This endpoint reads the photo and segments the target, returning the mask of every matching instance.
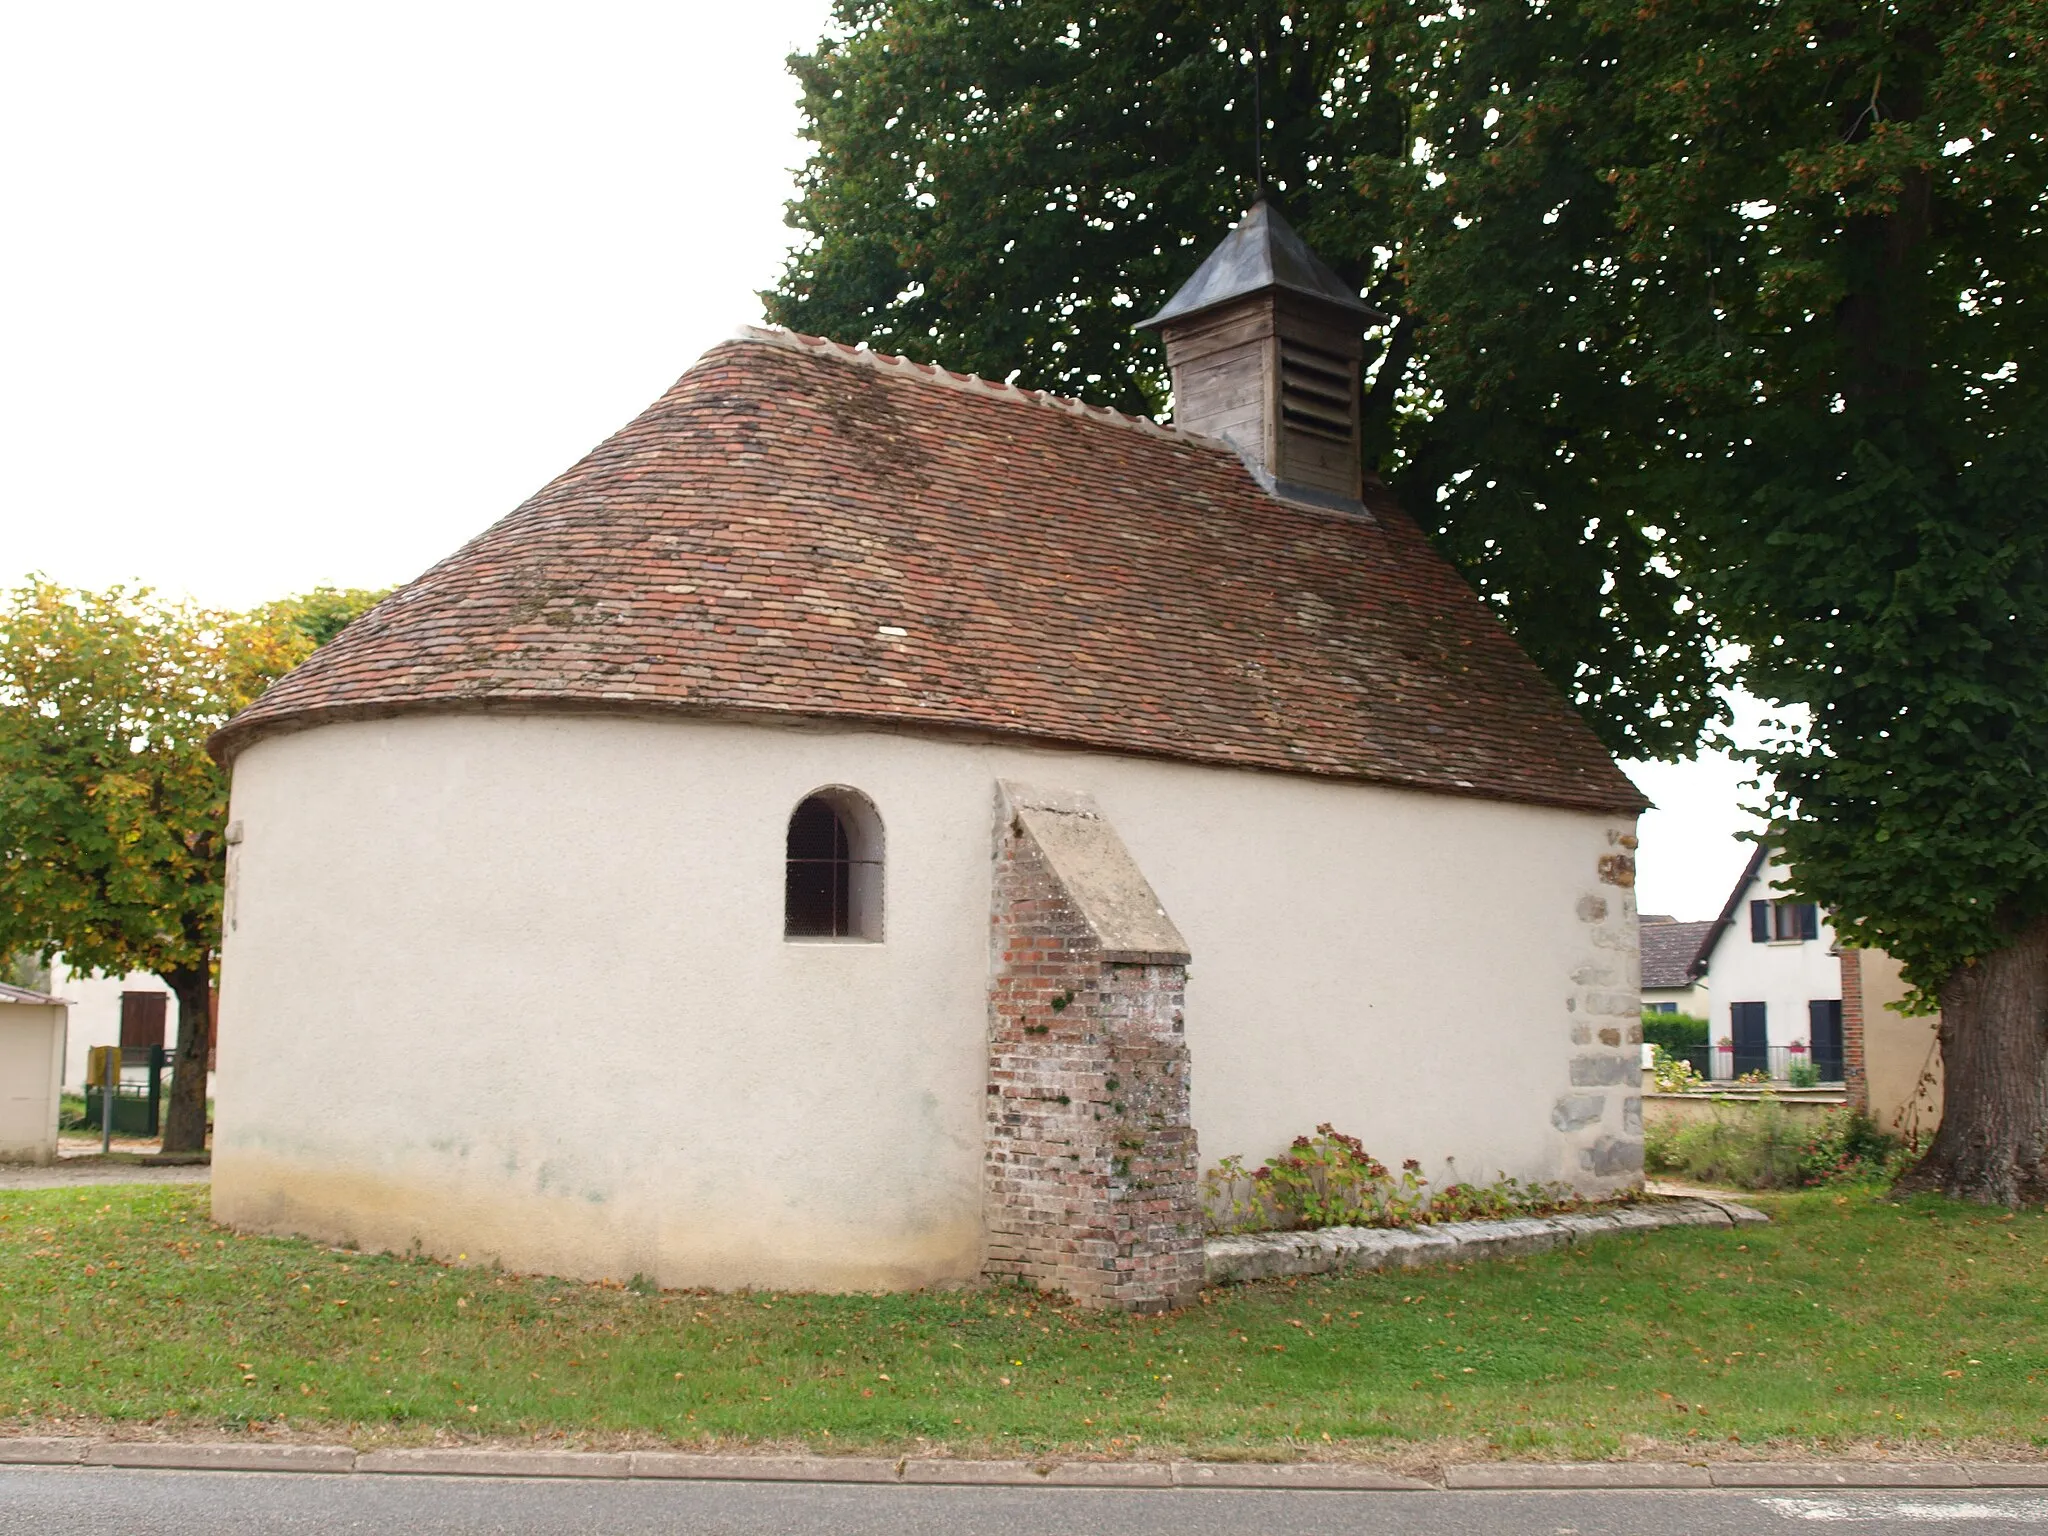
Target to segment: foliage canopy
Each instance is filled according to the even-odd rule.
[[[227,781],[203,750],[208,735],[313,647],[298,633],[116,587],[92,594],[33,582],[15,592],[0,622],[0,806],[7,834],[0,842],[0,949],[32,949],[46,959],[61,949],[73,969],[95,971],[207,969],[217,940]]]
[[[1065,0],[841,0],[833,36],[795,61],[814,150],[790,218],[809,238],[766,303],[775,322],[1134,411],[1162,411],[1167,398],[1162,355],[1132,328],[1182,283],[1255,195],[1254,102],[1259,105],[1266,181],[1316,251],[1389,314],[1365,400],[1368,442],[1395,489],[1611,747],[1627,756],[1682,754],[1719,714],[1708,629],[1668,558],[1668,520],[1641,516],[1626,484],[1610,386],[1583,387],[1597,371],[1580,352],[1550,346],[1542,369],[1498,370],[1483,399],[1445,392],[1433,373],[1444,332],[1410,301],[1408,231],[1387,199],[1358,196],[1358,164],[1398,164],[1413,142],[1411,87],[1350,0],[1224,3],[1172,0],[1100,8]],[[1569,291],[1556,291],[1538,316],[1518,301],[1501,323],[1531,335],[1580,337]],[[1529,292],[1570,272],[1570,254],[1547,241],[1521,242],[1513,257]]]
[[[25,954],[44,964],[60,951],[74,972],[156,973],[179,997],[179,1035],[166,1148],[192,1151],[203,1144],[206,1003],[219,942],[227,846],[228,777],[205,751],[210,735],[376,596],[324,589],[245,615],[161,599],[144,588],[82,592],[31,579],[0,606],[0,955]]]
[[[1555,349],[1596,359],[1580,382],[1556,381],[1620,438],[1627,493],[1669,521],[1673,558],[1725,637],[1743,646],[1742,680],[1801,721],[1757,761],[1775,780],[1773,834],[1806,890],[1836,910],[1847,935],[1891,950],[1923,989],[2005,947],[2048,898],[2048,442],[2039,362],[2047,243],[2042,218],[2048,9],[2033,1],[1913,0],[1877,8],[1846,0],[1758,8],[1735,0],[1642,5],[1586,0],[1571,6],[1477,8],[1458,26],[1409,4],[1378,6],[1374,34],[1415,102],[1418,138],[1440,149],[1365,165],[1364,188],[1401,212],[1411,301],[1431,318],[1433,376],[1452,398],[1482,402]],[[1583,221],[1587,233],[1566,238],[1584,271],[1569,291],[1583,344],[1530,346],[1516,290],[1554,291],[1513,247]]]
[[[1735,641],[1742,681],[1812,722],[1759,761],[1776,779],[1777,836],[1810,893],[1840,911],[1852,936],[1891,948],[1928,989],[2048,908],[2048,481],[2039,379],[2044,103],[2048,10],[2039,0],[1807,0],[1762,9],[1739,0],[1578,0],[1445,9],[1416,2],[1085,5],[1069,0],[848,0],[820,49],[795,61],[815,150],[791,219],[811,237],[767,301],[777,321],[1139,410],[1164,403],[1159,359],[1128,327],[1182,281],[1250,195],[1252,75],[1262,74],[1269,178],[1307,239],[1392,314],[1367,391],[1385,477],[1616,751],[1633,756],[1687,753],[1714,720],[1712,644]]]

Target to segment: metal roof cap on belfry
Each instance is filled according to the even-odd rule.
[[[1160,311],[1138,324],[1140,329],[1153,328],[1268,289],[1279,288],[1316,298],[1350,311],[1370,325],[1386,317],[1363,302],[1308,246],[1275,208],[1261,198]]]

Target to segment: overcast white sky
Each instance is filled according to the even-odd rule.
[[[785,57],[823,32],[828,0],[517,3],[22,3],[0,7],[0,355],[0,584],[36,572],[77,587],[134,581],[236,607],[325,583],[375,587],[404,581],[529,495],[657,396],[701,351],[758,313],[788,244],[782,215],[803,150]],[[1734,841],[1737,769],[1711,764],[1642,770],[1638,780],[1666,809],[1645,819],[1640,895],[1644,910],[1712,916],[1746,856]]]

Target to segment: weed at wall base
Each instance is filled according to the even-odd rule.
[[[1831,1111],[1817,1121],[1795,1121],[1777,1101],[1767,1097],[1755,1104],[1722,1103],[1713,1119],[1685,1124],[1654,1124],[1645,1128],[1645,1170],[1751,1190],[1779,1190],[1849,1182],[1891,1181],[1911,1158],[1901,1139],[1888,1135],[1862,1111],[1850,1107]]]
[[[1309,1229],[1342,1226],[1408,1228],[1436,1223],[1550,1214],[1579,1209],[1590,1203],[1563,1184],[1525,1184],[1507,1175],[1487,1186],[1461,1181],[1433,1188],[1416,1159],[1406,1159],[1396,1175],[1353,1138],[1324,1123],[1313,1137],[1297,1136],[1288,1150],[1253,1169],[1239,1156],[1227,1157],[1203,1176],[1203,1198],[1212,1232],[1238,1232]]]

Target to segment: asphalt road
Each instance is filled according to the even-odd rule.
[[[1043,1489],[716,1482],[669,1482],[155,1471],[93,1468],[0,1467],[0,1536],[310,1536],[315,1533],[419,1533],[424,1536],[930,1536],[1339,1536],[1732,1536],[1825,1529],[1891,1533],[2005,1533],[2048,1524],[2048,1494],[2034,1491],[1744,1493],[1727,1491],[1463,1492],[1363,1492]]]

